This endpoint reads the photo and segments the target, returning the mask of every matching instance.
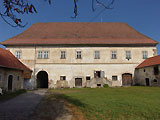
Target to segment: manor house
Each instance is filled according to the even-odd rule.
[[[25,79],[24,83],[26,88],[34,87],[43,88],[48,88],[79,87],[101,87],[105,84],[108,84],[110,86],[121,86],[130,85],[134,84],[134,74],[135,68],[147,58],[157,55],[156,44],[157,46],[158,42],[138,32],[127,24],[125,23],[115,23],[109,22],[105,23],[93,23],[79,22],[75,23],[71,22],[61,22],[57,23],[36,23],[34,24],[22,33],[16,36],[0,43],[4,45],[5,47],[21,61],[26,65],[32,69],[32,79]]]

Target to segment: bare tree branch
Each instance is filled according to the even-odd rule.
[[[25,27],[26,25],[27,24],[23,25],[21,24],[23,23],[21,18],[17,17],[18,14],[18,16],[20,15],[32,13],[37,13],[37,11],[33,4],[28,4],[30,3],[26,0],[3,0],[3,2],[4,12],[0,11],[0,17],[8,24],[13,27]],[[105,3],[100,1],[101,0],[92,0],[92,11],[96,11],[95,4],[97,4],[101,6],[105,9],[111,9],[114,7],[112,7],[115,0],[110,0],[110,2],[106,4]],[[76,18],[78,15],[78,4],[77,6],[78,0],[73,0],[74,4],[74,12],[73,10],[74,16],[71,18]],[[51,0],[46,0],[44,1],[48,1],[50,5],[51,4]],[[8,21],[11,20],[12,22]],[[107,1],[109,0],[105,0]]]

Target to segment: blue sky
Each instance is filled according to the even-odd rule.
[[[0,41],[3,41],[8,39],[22,32],[32,25],[33,23],[38,22],[102,22],[100,21],[107,22],[124,22],[128,24],[135,29],[140,32],[156,41],[160,42],[160,0],[115,0],[114,7],[114,9],[110,10],[105,10],[102,14],[98,14],[103,8],[98,5],[96,7],[96,11],[92,13],[91,2],[93,0],[79,0],[78,5],[78,16],[75,20],[70,17],[73,16],[73,6],[74,8],[73,0],[53,0],[52,4],[50,5],[46,2],[43,1],[45,0],[32,0],[38,12],[37,14],[32,14],[26,15],[22,17],[24,23],[28,23],[26,27],[22,28],[14,28],[5,23],[0,17]],[[157,45],[158,53],[159,55],[160,53],[160,45]],[[103,1],[108,1],[106,0],[100,0]]]

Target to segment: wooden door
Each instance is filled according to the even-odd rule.
[[[122,85],[125,86],[130,86],[132,83],[132,74],[126,73],[122,75]]]
[[[78,87],[82,87],[82,78],[75,78],[75,86]]]

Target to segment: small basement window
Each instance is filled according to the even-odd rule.
[[[101,87],[101,84],[97,84],[97,87]]]
[[[60,80],[66,80],[66,76],[60,76]]]
[[[118,77],[116,76],[112,76],[112,80],[115,81],[117,81]]]
[[[90,80],[90,76],[86,76],[86,80]]]

